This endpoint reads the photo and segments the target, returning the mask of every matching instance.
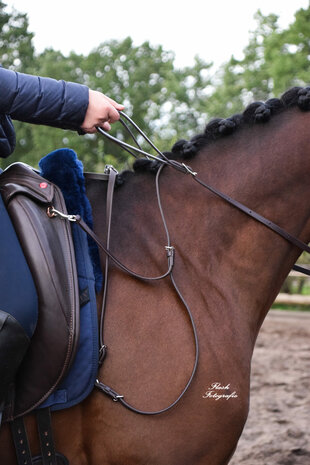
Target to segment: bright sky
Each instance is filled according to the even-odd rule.
[[[46,1],[32,0],[4,0],[9,7],[14,6],[18,11],[27,12],[30,24],[30,30],[35,33],[34,43],[37,51],[41,51],[48,46],[60,50],[65,54],[73,50],[79,53],[87,54],[100,43],[113,39],[120,40],[130,35],[137,45],[149,40],[152,45],[162,45],[165,50],[175,51],[177,65],[184,66],[193,65],[193,57],[197,54],[208,62],[212,61],[218,66],[229,59],[232,54],[237,58],[241,56],[243,48],[248,44],[249,31],[255,29],[254,14],[259,8],[264,15],[274,13],[278,15],[281,27],[286,27],[294,18],[294,14],[299,8],[308,8],[309,0],[296,0],[292,1],[278,0],[225,0],[219,1],[197,0],[180,1],[158,0],[154,1],[138,0],[97,1],[59,0]]]

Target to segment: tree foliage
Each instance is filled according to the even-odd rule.
[[[211,63],[207,63],[197,56],[194,65],[176,69],[173,53],[146,42],[136,46],[130,37],[121,41],[111,40],[101,44],[86,56],[72,52],[66,57],[58,50],[48,49],[39,54],[34,52],[33,35],[29,30],[27,15],[9,9],[0,0],[0,28],[1,64],[5,67],[24,72],[82,83],[101,91],[125,105],[126,111],[162,150],[168,150],[177,139],[186,138],[202,130],[207,120],[212,117],[226,117],[241,110],[250,100],[263,100],[281,93],[291,86],[306,84],[309,76],[310,36],[310,8],[297,11],[293,22],[284,31],[279,28],[277,15],[263,16],[259,10],[256,14],[257,27],[251,33],[242,58],[238,60],[233,57],[215,73]],[[35,165],[42,156],[55,148],[67,146],[76,150],[87,169],[102,170],[104,163],[112,163],[119,167],[127,165],[130,156],[98,135],[79,136],[73,132],[15,122],[18,143],[14,154],[10,157],[9,162],[20,160]],[[129,142],[129,137],[119,124],[114,124],[111,133]]]
[[[310,58],[310,6],[306,9],[300,9],[295,14],[295,20],[289,25],[287,29],[281,30],[278,24],[278,16],[274,14],[263,16],[259,10],[255,16],[257,27],[250,35],[249,42],[245,48],[242,59],[238,60],[233,57],[219,71],[219,82],[209,102],[215,110],[213,114],[218,113],[223,109],[223,116],[227,116],[231,108],[234,112],[238,112],[249,102],[255,100],[264,100],[281,94],[290,87],[297,85],[305,86],[309,83]]]

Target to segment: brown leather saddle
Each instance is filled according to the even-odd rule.
[[[22,247],[36,286],[39,303],[38,323],[29,348],[19,370],[16,381],[14,400],[9,402],[4,413],[4,420],[9,421],[30,412],[42,403],[55,389],[67,372],[74,358],[79,337],[79,295],[77,273],[70,224],[59,217],[51,218],[47,213],[50,206],[66,213],[66,207],[60,188],[44,179],[26,164],[16,163],[5,170],[0,176],[0,187],[3,198]]]

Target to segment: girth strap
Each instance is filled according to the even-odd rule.
[[[69,461],[68,460],[63,454],[56,452],[57,464],[58,465],[69,465]],[[32,458],[33,462],[32,461],[33,465],[43,465],[42,458],[41,456],[36,456]]]
[[[16,456],[18,465],[32,465],[32,459],[28,439],[27,434],[24,423],[23,417],[18,417],[14,421],[10,423],[11,429],[12,434],[15,447]]]
[[[68,459],[63,455],[59,453],[56,453],[53,438],[51,420],[50,409],[48,408],[37,410],[36,414],[38,429],[41,451],[41,455],[32,458],[29,444],[26,430],[23,417],[19,417],[10,423],[15,449],[17,461],[17,465],[32,465],[36,464],[41,465],[69,465]]]
[[[41,451],[42,465],[57,465],[57,461],[55,448],[52,430],[50,408],[44,408],[36,411],[37,424],[39,436]]]

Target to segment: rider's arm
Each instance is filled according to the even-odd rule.
[[[31,123],[48,125],[65,129],[77,130],[81,128],[86,132],[94,132],[95,124],[109,129],[109,123],[116,121],[119,117],[118,113],[123,107],[99,92],[89,90],[88,87],[80,84],[20,73],[0,68],[0,113],[10,115],[14,119]]]

